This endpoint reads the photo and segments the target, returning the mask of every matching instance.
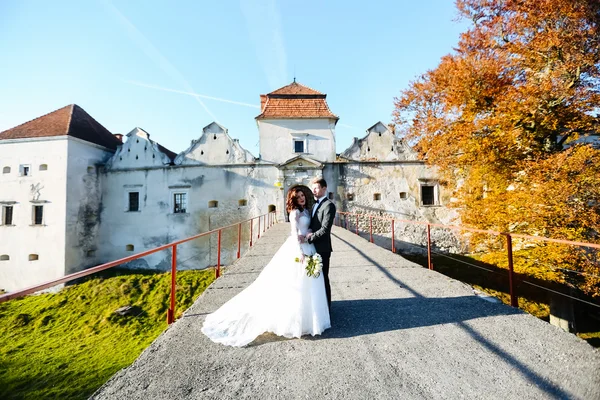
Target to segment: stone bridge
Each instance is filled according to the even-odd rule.
[[[403,398],[448,399],[600,399],[600,352],[575,336],[523,312],[474,293],[471,287],[434,271],[428,270],[340,228],[334,227],[331,272],[333,300],[331,313],[332,327],[321,336],[287,340],[266,333],[246,348],[231,348],[212,343],[199,331],[205,317],[252,282],[288,235],[290,224],[276,224],[250,250],[209,287],[184,316],[167,329],[132,365],[117,374],[93,395],[92,399],[224,399],[247,398],[290,399],[399,399]]]

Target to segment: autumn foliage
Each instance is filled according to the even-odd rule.
[[[414,82],[395,99],[394,121],[398,132],[414,145],[424,159],[439,167],[460,211],[463,224],[494,230],[586,242],[600,243],[600,149],[579,142],[588,135],[600,133],[600,0],[456,0],[460,17],[472,21],[471,28],[462,34],[458,45],[453,53],[442,58],[436,69],[429,71]],[[595,250],[538,243],[531,253],[534,260],[556,271],[567,269],[579,271],[562,275],[562,279],[600,297],[600,275]]]

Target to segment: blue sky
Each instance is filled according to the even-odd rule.
[[[258,133],[254,117],[259,114],[259,95],[290,83],[295,75],[298,82],[325,93],[331,110],[341,118],[336,129],[337,153],[351,145],[352,137],[364,137],[366,129],[378,121],[390,123],[394,97],[422,73],[437,66],[441,57],[451,52],[467,25],[465,21],[457,22],[454,2],[441,0],[348,2],[344,1],[283,1],[273,0],[201,1],[128,1],[88,0],[83,1],[1,0],[0,8],[0,132],[72,103],[78,104],[113,133],[127,133],[138,126],[150,133],[150,137],[178,154],[201,135],[202,128],[215,120],[226,127],[233,138],[239,138],[242,146],[258,157]]]

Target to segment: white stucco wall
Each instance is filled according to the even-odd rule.
[[[275,119],[271,120],[257,120],[258,124],[260,144],[260,154],[261,160],[278,164],[282,163],[300,154],[294,152],[293,143],[294,138],[305,140],[305,155],[316,160],[323,162],[333,162],[336,156],[335,149],[335,120],[329,119],[298,119],[294,120],[282,119]]]
[[[169,165],[171,161],[168,156],[159,149],[158,144],[150,139],[150,135],[141,128],[135,128],[125,136],[127,139],[123,145],[119,147],[113,157],[110,158],[107,163],[107,168],[132,168],[157,167],[165,165]]]
[[[108,171],[102,174],[103,208],[101,215],[99,253],[103,261],[110,261],[217,228],[257,215],[267,213],[269,204],[275,205],[279,211],[283,204],[282,191],[273,185],[279,173],[274,166],[258,165],[248,166],[174,166],[167,168],[122,170]],[[178,247],[178,265],[180,269],[203,268],[216,263],[216,234],[211,237],[198,239]],[[163,251],[146,257],[129,265],[134,267],[164,269],[170,268],[170,251]],[[222,264],[230,264],[237,251],[237,228],[224,231],[222,239]],[[175,192],[187,192],[187,213],[173,213],[173,196]],[[140,209],[137,213],[127,211],[127,192],[131,190],[140,192]],[[248,245],[249,224],[244,225],[244,245]],[[208,201],[218,201],[218,207],[210,209]],[[134,245],[134,251],[126,251],[127,244]],[[240,206],[239,200],[247,200],[247,206]]]
[[[409,147],[403,140],[399,138],[382,123],[380,121],[367,130],[367,135],[361,139],[355,137],[351,146],[342,153],[341,157],[349,160],[364,161],[372,160],[381,161],[412,161],[418,159],[416,152]]]
[[[97,237],[101,205],[102,190],[100,186],[99,169],[114,153],[104,148],[69,136],[68,143],[66,221],[65,268],[66,275],[98,264],[97,247],[98,249]]]
[[[242,148],[237,139],[232,139],[228,134],[227,129],[214,122],[203,128],[203,133],[199,139],[193,141],[188,149],[178,155],[175,160],[175,164],[180,165],[191,165],[208,164],[213,165],[254,163],[255,159],[253,155],[248,151]]]
[[[0,141],[0,202],[13,202],[13,226],[0,226],[0,255],[9,255],[10,261],[0,261],[0,288],[10,292],[64,276],[65,254],[66,187],[67,151],[67,136],[60,137],[29,139],[7,140]],[[43,225],[33,226],[33,204],[43,205]],[[31,176],[19,176],[19,167],[22,163],[30,165]],[[36,261],[29,261],[29,254],[37,254],[40,258]],[[40,164],[47,164],[47,171],[39,171]],[[11,167],[11,172],[7,174],[3,173],[4,167]]]
[[[450,201],[450,194],[438,183],[436,170],[419,161],[407,162],[343,162],[326,165],[323,171],[325,179],[334,183],[333,187],[328,187],[328,191],[333,192],[339,211],[343,211],[397,219],[446,224],[456,224],[458,215],[455,209],[445,207]],[[418,244],[426,243],[425,231],[422,226],[404,223],[398,223],[395,228],[396,239],[409,243]],[[435,242],[439,248],[459,250],[460,244],[454,232],[436,230]],[[435,186],[436,204],[432,206],[421,206],[421,188],[423,184]],[[375,219],[373,228],[376,233],[388,233],[392,230],[389,222]],[[369,218],[364,218],[360,220],[360,230],[369,231]],[[348,194],[353,194],[353,199],[349,201]],[[379,194],[379,201],[374,198],[374,194]],[[406,193],[405,198],[401,198],[401,193]]]

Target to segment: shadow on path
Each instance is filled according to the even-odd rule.
[[[485,349],[494,353],[505,362],[517,369],[525,378],[551,398],[563,399],[572,397],[557,385],[535,372],[526,364],[522,362],[479,333],[465,321],[486,316],[523,314],[519,309],[500,304],[486,302],[474,296],[447,298],[427,298],[396,277],[384,267],[376,262],[360,249],[336,234],[331,234],[377,268],[387,277],[400,287],[409,291],[415,298],[341,301],[332,302],[332,328],[324,333],[322,338],[343,338],[388,331],[447,323],[454,323],[466,332]]]
[[[495,303],[485,302],[475,296],[464,296],[462,297],[438,298],[415,297],[392,299],[368,299],[336,301],[332,302],[331,315],[332,328],[323,334],[323,338],[343,338],[411,328],[461,322],[472,319],[492,316],[520,314],[520,311]]]

